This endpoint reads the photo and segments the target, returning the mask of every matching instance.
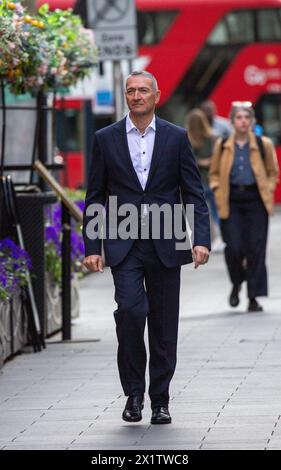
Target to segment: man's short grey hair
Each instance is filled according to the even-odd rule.
[[[151,79],[152,81],[152,87],[154,92],[157,92],[158,90],[158,84],[156,79],[153,74],[149,73],[151,72],[143,71],[132,71],[134,72],[130,73],[126,79],[126,83],[129,78],[133,76],[144,76]]]

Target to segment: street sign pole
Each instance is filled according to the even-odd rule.
[[[135,0],[87,0],[87,11],[88,23],[94,30],[96,44],[99,52],[99,61],[111,60],[113,64],[113,78],[115,98],[115,112],[116,120],[120,120],[123,116],[124,111],[123,80],[121,62],[123,60],[131,60],[136,57],[137,53],[136,11]]]
[[[92,0],[86,0],[87,4],[87,21],[88,27],[94,28],[94,1]]]
[[[117,121],[123,118],[124,112],[124,105],[123,76],[121,68],[121,62],[119,61],[114,61],[113,64],[113,79],[114,85],[115,107],[115,117],[116,121]]]

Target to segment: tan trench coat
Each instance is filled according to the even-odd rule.
[[[279,171],[276,153],[272,141],[268,138],[263,136],[262,139],[265,151],[265,157],[264,161],[260,153],[259,148],[254,134],[251,131],[249,136],[250,150],[250,161],[261,198],[268,213],[272,215],[274,204],[274,194],[275,188],[279,180]],[[228,219],[229,213],[230,175],[234,158],[234,135],[232,135],[225,141],[223,151],[221,145],[222,140],[219,138],[215,145],[211,161],[209,176],[209,183],[210,187],[214,192],[216,202],[219,215],[221,219]]]

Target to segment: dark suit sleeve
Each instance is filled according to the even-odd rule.
[[[181,143],[180,160],[180,184],[182,199],[184,206],[190,204],[194,206],[194,229],[193,238],[194,236],[193,246],[204,246],[210,249],[211,242],[210,241],[210,224],[208,207],[205,200],[203,187],[202,185],[200,173],[192,151],[191,146],[187,134],[183,132]]]
[[[83,235],[85,251],[85,256],[96,254],[97,255],[101,255],[101,241],[100,237],[93,239],[89,238],[86,231],[87,227],[90,222],[97,214],[97,213],[86,215],[87,210],[91,204],[98,204],[104,207],[106,202],[106,176],[105,163],[100,146],[97,135],[95,135],[94,138],[92,154],[92,160],[91,160],[88,178],[88,183],[85,201],[85,205],[83,217]]]

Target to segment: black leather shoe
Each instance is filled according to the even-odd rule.
[[[157,406],[152,409],[151,425],[152,424],[167,424],[171,423],[171,417],[169,412],[168,407],[164,406]]]
[[[122,415],[122,419],[128,422],[137,422],[141,420],[142,419],[142,415],[141,410],[143,409],[144,405],[144,401],[143,396],[135,395],[133,395],[128,398]]]
[[[251,312],[256,312],[263,311],[263,307],[257,302],[255,298],[249,300],[248,311]]]
[[[234,307],[238,306],[239,302],[239,293],[241,289],[241,285],[237,286],[233,286],[233,288],[230,294],[229,298],[229,302],[230,306]]]

